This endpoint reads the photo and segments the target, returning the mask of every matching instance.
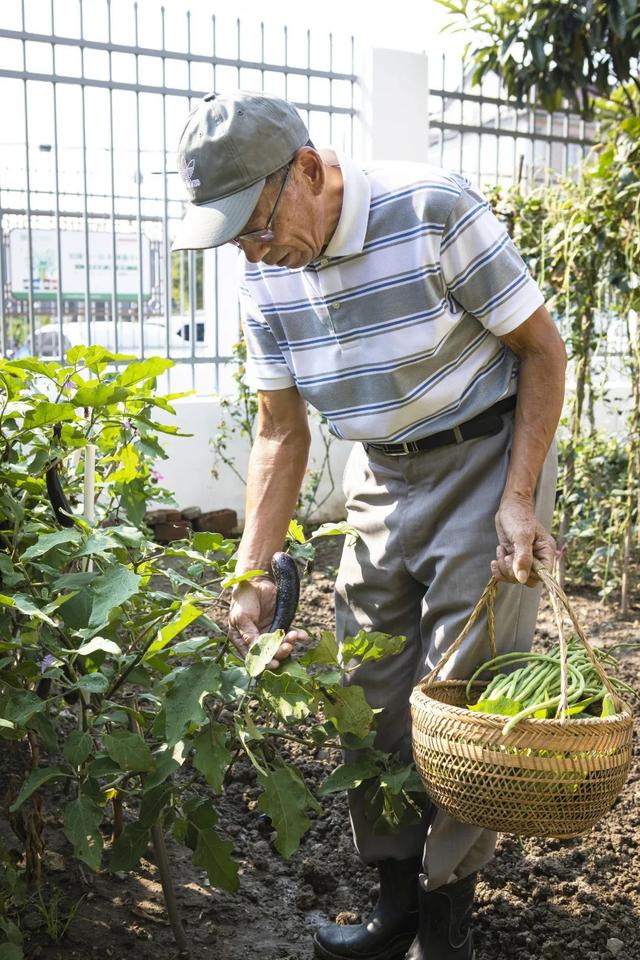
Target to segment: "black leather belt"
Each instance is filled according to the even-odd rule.
[[[389,444],[365,443],[365,449],[372,449],[391,456],[401,456],[431,450],[445,445],[462,443],[467,440],[499,433],[503,426],[501,415],[514,409],[518,398],[514,395],[498,402],[475,417],[451,429],[441,431],[430,436],[413,441]]]

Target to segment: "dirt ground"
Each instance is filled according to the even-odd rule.
[[[182,918],[195,960],[308,960],[312,957],[311,938],[314,928],[341,913],[353,922],[365,917],[376,896],[375,871],[361,864],[353,851],[344,794],[324,801],[325,816],[310,814],[312,826],[295,855],[285,862],[272,848],[270,828],[256,810],[257,789],[253,769],[245,763],[237,768],[223,798],[215,802],[221,814],[220,831],[234,841],[234,854],[241,864],[241,890],[233,895],[212,889],[202,871],[192,866],[189,851],[167,840]],[[483,871],[476,898],[477,960],[611,960],[640,960],[640,766],[637,736],[634,767],[623,794],[607,817],[586,837],[568,841],[500,839],[495,860]],[[166,918],[157,870],[151,860],[143,860],[137,871],[117,878],[105,871],[97,875],[73,862],[52,802],[48,802],[47,896],[55,886],[74,902],[83,897],[67,937],[59,946],[48,941],[37,915],[32,915],[27,960],[159,960],[172,960],[177,954]],[[623,620],[586,590],[571,594],[590,639],[604,646],[640,639],[640,604],[637,597],[633,617]],[[332,592],[339,547],[334,541],[322,545],[315,570],[303,589],[299,621],[312,628],[333,626]],[[331,758],[301,748],[295,759],[311,783],[319,784],[330,770]],[[621,654],[621,677],[636,685],[640,677],[640,650]],[[545,603],[539,617],[537,643],[543,643],[553,633],[551,611]],[[9,769],[18,767],[21,759],[3,746],[0,786]],[[9,839],[8,825],[0,820],[0,834]]]

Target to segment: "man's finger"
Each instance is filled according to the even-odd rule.
[[[514,544],[514,552],[513,567],[515,576],[518,582],[525,584],[529,579],[533,560],[532,543],[527,537],[519,537]]]
[[[250,646],[257,640],[260,635],[260,631],[256,625],[246,613],[239,613],[236,617],[233,625],[245,642]]]

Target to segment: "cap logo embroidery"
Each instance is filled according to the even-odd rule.
[[[185,184],[189,189],[194,190],[201,185],[200,180],[194,177],[195,159],[191,159],[187,165],[183,166],[180,172]]]

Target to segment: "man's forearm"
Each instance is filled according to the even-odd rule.
[[[564,394],[564,381],[565,361],[563,352],[557,350],[546,352],[529,352],[521,357],[518,386],[518,400],[516,409],[514,435],[507,479],[503,496],[533,501],[538,479],[561,416]]]
[[[308,457],[309,443],[308,435],[297,432],[280,437],[258,435],[253,445],[249,462],[247,485],[245,528],[238,551],[237,573],[252,569],[268,570],[270,560],[274,552],[282,548],[289,522],[293,514],[304,476]]]

